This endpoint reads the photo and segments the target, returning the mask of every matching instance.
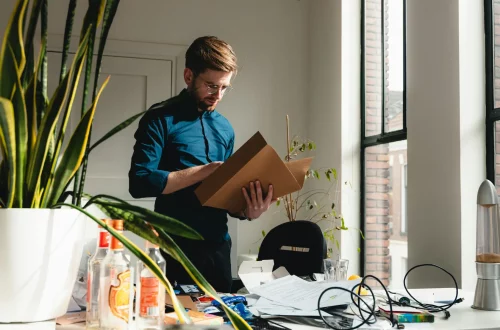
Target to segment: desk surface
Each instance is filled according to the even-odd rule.
[[[443,313],[436,314],[435,323],[405,324],[405,329],[427,329],[460,330],[469,330],[476,329],[481,330],[500,329],[500,311],[497,312],[476,310],[471,308],[474,292],[464,292],[458,296],[462,296],[466,299],[461,303],[456,305],[450,309],[451,317],[447,320],[443,318]],[[65,326],[57,326],[56,330],[81,330],[85,329],[84,323]],[[320,329],[315,327],[284,323],[288,327],[294,330],[303,330]],[[450,290],[448,289],[433,289],[433,292],[438,292],[442,290]],[[14,328],[9,328],[9,330],[17,330]],[[389,326],[384,329],[391,329]],[[423,292],[426,290],[417,290]],[[2,330],[1,325],[0,330]],[[360,328],[365,329],[365,327]]]

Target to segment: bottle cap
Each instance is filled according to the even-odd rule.
[[[115,230],[118,230],[123,231],[123,220],[119,219],[121,220],[113,220],[113,225],[112,225]]]
[[[110,219],[101,219],[107,226],[111,226],[112,228],[114,220]],[[98,228],[104,228],[100,225],[98,225]]]

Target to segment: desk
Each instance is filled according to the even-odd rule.
[[[463,292],[458,296],[466,298],[463,302],[455,306],[450,309],[451,316],[447,321],[442,317],[443,313],[436,314],[435,323],[405,324],[405,329],[460,330],[490,330],[495,329],[500,330],[500,312],[482,311],[473,309],[470,307],[473,301],[474,292]],[[81,330],[85,329],[84,323],[65,326],[57,326],[56,330]],[[282,323],[293,330],[304,330],[321,329],[313,327],[286,323]],[[437,293],[446,291],[450,293],[450,289],[433,289],[432,291]],[[425,292],[430,290],[411,290],[412,293]],[[16,328],[9,328],[9,330],[16,330]],[[368,328],[362,327],[361,329],[370,329]],[[0,330],[3,330],[1,326]]]

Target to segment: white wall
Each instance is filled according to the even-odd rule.
[[[453,0],[420,0],[408,2],[407,72],[408,132],[408,258],[409,268],[419,263],[436,263],[451,272],[463,288],[473,289],[475,282],[474,257],[475,245],[476,195],[480,182],[485,178],[484,103],[484,53],[483,10],[481,1]],[[430,269],[410,275],[409,283],[413,287],[440,287],[453,285],[446,275]]]
[[[341,198],[338,209],[345,218],[346,224],[351,230],[337,234],[340,240],[341,256],[350,260],[349,274],[359,273],[359,254],[357,250],[360,246],[359,233],[355,228],[359,226],[359,186],[360,96],[359,92],[360,72],[360,0],[316,0],[310,2],[310,20],[309,41],[310,55],[308,136],[317,143],[317,152],[313,164],[313,168],[326,167],[333,167],[337,169],[341,192]],[[322,187],[316,183],[311,188]]]
[[[222,102],[219,109],[233,124],[236,134],[236,149],[259,129],[270,144],[282,155],[286,152],[285,115],[289,113],[291,120],[291,133],[305,135],[307,112],[307,66],[306,59],[308,50],[307,35],[308,1],[274,0],[237,1],[227,0],[200,1],[196,0],[150,0],[146,1],[122,0],[108,39],[114,39],[145,42],[174,44],[187,46],[197,37],[205,35],[215,35],[231,44],[238,57],[240,70],[234,82],[234,89]],[[261,238],[262,228],[267,231],[283,220],[278,213],[273,216],[274,209],[257,221],[236,224],[238,220],[230,219],[230,230],[233,237],[233,265],[237,254],[257,251],[259,244],[252,244]],[[63,34],[68,1],[64,0],[50,0],[49,5],[49,34]],[[0,3],[0,31],[4,31],[11,10],[15,1],[10,0]],[[87,2],[80,0],[73,34],[78,34]]]
[[[460,142],[461,192],[461,231],[462,281],[462,289],[475,289],[477,276],[475,264],[476,244],[476,227],[477,207],[476,203],[477,191],[481,183],[486,177],[485,156],[486,152],[485,139],[485,79],[484,10],[483,2],[470,0],[459,0],[459,20],[460,82],[460,126],[461,138]]]

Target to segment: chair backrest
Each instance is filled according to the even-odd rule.
[[[317,223],[301,220],[283,223],[272,229],[264,238],[260,248],[257,260],[274,260],[274,269],[284,266],[291,275],[304,276],[322,272],[322,264],[327,252],[326,243],[322,232]]]

